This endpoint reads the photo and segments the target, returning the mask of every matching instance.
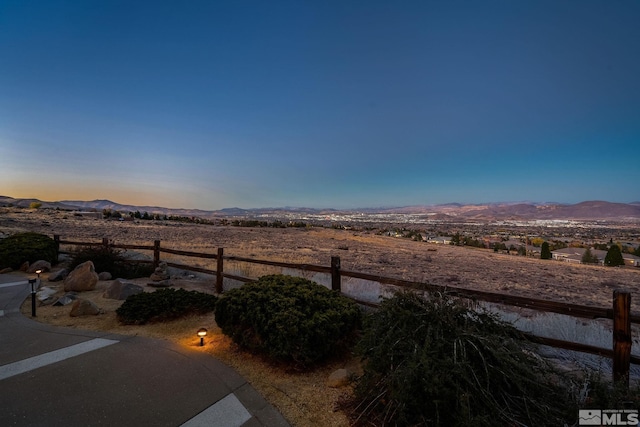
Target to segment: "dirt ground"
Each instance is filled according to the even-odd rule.
[[[632,290],[632,311],[640,313],[640,304],[636,295],[640,295],[640,268],[612,268],[568,264],[563,262],[497,254],[492,251],[430,244],[399,238],[377,235],[373,232],[319,228],[290,228],[282,229],[200,225],[158,221],[127,222],[77,217],[68,212],[0,209],[0,235],[28,231],[60,236],[64,240],[99,242],[105,237],[114,243],[151,245],[154,240],[161,240],[162,247],[215,254],[219,246],[229,255],[295,263],[308,263],[329,266],[331,256],[341,256],[341,269],[448,286],[454,286],[610,308],[614,289],[622,288]],[[100,282],[96,291],[82,293],[81,297],[93,300],[104,312],[97,316],[71,318],[68,307],[39,306],[37,320],[62,326],[112,331],[121,334],[139,334],[173,341],[197,351],[208,352],[239,372],[296,426],[330,425],[335,426],[349,426],[347,415],[335,409],[339,398],[350,393],[349,388],[335,389],[327,387],[325,383],[331,372],[342,367],[357,371],[358,363],[354,358],[332,362],[310,373],[291,372],[287,367],[270,365],[258,357],[239,351],[217,328],[213,315],[193,317],[164,324],[140,326],[125,326],[118,323],[114,312],[121,302],[103,298],[102,294],[111,281]],[[213,293],[213,280],[185,275],[174,279],[174,285]],[[195,331],[204,325],[209,331],[206,347],[199,347]],[[198,258],[185,259],[176,260],[215,270],[214,264]],[[30,304],[23,306],[24,315],[30,315]],[[46,281],[47,275],[43,275],[43,286],[57,286]],[[148,279],[136,279],[137,284],[146,286]],[[246,267],[230,265],[241,272]],[[246,273],[261,274],[254,270]]]

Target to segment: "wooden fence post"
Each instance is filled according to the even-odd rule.
[[[56,261],[57,263],[58,259],[58,255],[60,250],[60,235],[54,235],[53,238],[55,246],[56,256],[55,262]]]
[[[224,252],[223,248],[218,248],[216,260],[217,261],[216,266],[216,293],[221,294],[223,291],[223,260]]]
[[[336,256],[331,256],[331,280],[332,290],[336,291],[341,292],[341,286],[340,263],[340,257]]]
[[[625,290],[614,290],[613,295],[613,349],[614,353],[613,360],[613,375],[614,381],[618,382],[623,381],[628,388],[629,382],[630,359],[632,342],[631,333],[631,321],[630,317],[631,295],[629,291]]]
[[[154,268],[156,268],[159,266],[160,260],[160,240],[154,240]]]

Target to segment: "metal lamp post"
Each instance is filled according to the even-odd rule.
[[[29,279],[28,281],[31,287],[31,295],[32,317],[36,317],[36,295],[35,284],[37,279],[33,278],[35,279]]]
[[[29,279],[28,281],[31,287],[31,293],[32,317],[36,317],[36,291],[40,284],[40,275],[42,271],[41,269],[34,271],[37,275],[37,279]],[[37,280],[37,284],[36,286],[36,282]]]
[[[197,332],[197,334],[200,338],[200,346],[204,346],[204,338],[207,334],[207,329],[205,328],[200,328]]]

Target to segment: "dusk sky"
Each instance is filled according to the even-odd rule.
[[[574,203],[587,200],[640,201],[640,0],[468,1],[230,1],[0,0],[0,195],[49,201],[106,199],[125,204],[208,209],[296,206],[344,208],[521,201]]]

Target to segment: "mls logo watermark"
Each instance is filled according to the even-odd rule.
[[[609,410],[590,409],[588,410],[579,410],[579,425],[606,426],[637,426],[639,422],[638,410],[627,409],[617,410]]]

